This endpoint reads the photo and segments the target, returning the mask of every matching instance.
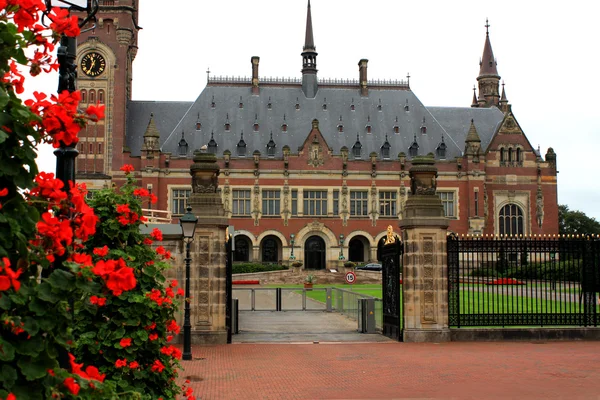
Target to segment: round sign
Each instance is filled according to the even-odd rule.
[[[348,284],[352,284],[355,283],[356,279],[356,277],[355,273],[350,271],[351,272],[347,272],[345,276],[345,279]]]

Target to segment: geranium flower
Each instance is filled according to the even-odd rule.
[[[90,303],[96,305],[100,306],[104,306],[106,303],[107,299],[102,297],[98,297],[94,295],[90,297]]]
[[[94,254],[98,256],[103,257],[107,255],[109,250],[107,246],[105,245],[104,247],[100,248],[95,248],[93,251]]]
[[[151,368],[151,371],[156,372],[162,372],[165,368],[164,364],[159,360],[155,360]]]
[[[161,241],[163,240],[163,235],[160,229],[156,228],[154,228],[151,233],[150,235],[154,240]]]
[[[80,390],[80,385],[75,382],[74,378],[70,377],[68,377],[62,382],[73,395],[77,396]]]
[[[132,339],[130,338],[122,338],[120,341],[120,345],[123,349],[124,348],[131,346],[131,343]]]
[[[115,363],[115,367],[117,368],[121,368],[127,366],[127,360],[125,359],[122,360],[118,359],[117,360]]]
[[[139,363],[137,361],[133,361],[129,364],[129,368],[131,369],[135,369],[139,367]]]
[[[119,169],[122,171],[126,173],[124,174],[128,174],[135,170],[133,166],[129,164],[125,164]]]

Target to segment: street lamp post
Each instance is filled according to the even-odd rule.
[[[340,252],[339,256],[339,260],[343,260],[345,259],[343,253],[344,235],[340,233],[339,238]]]
[[[186,212],[180,219],[180,225],[182,229],[183,237],[186,248],[185,269],[186,267],[185,288],[184,328],[183,349],[182,360],[192,360],[191,345],[191,331],[190,308],[190,266],[191,262],[190,247],[193,241],[198,219],[192,212],[192,208],[188,204]]]
[[[291,253],[289,259],[293,261],[294,259],[295,261],[294,249],[294,245],[295,241],[294,240],[295,236],[293,233],[291,234],[290,235]]]

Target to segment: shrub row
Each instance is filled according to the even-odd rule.
[[[277,264],[246,263],[234,263],[232,269],[232,273],[235,274],[249,273],[264,272],[274,271],[287,270],[289,267]]]
[[[471,276],[500,278],[507,277],[518,279],[558,280],[559,281],[579,281],[581,278],[581,270],[579,260],[571,260],[567,262],[532,263],[525,265],[510,265],[504,268],[498,268],[498,265],[491,265],[483,266],[472,271],[469,275]]]

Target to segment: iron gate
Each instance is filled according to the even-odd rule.
[[[401,259],[403,252],[403,246],[398,236],[389,236],[382,239],[383,245],[379,247],[378,254],[378,259],[382,264],[382,284],[383,306],[383,335],[398,341],[402,340],[403,313],[402,304],[402,297],[400,279],[402,266]]]
[[[227,238],[225,246],[226,260],[226,286],[225,295],[226,315],[225,317],[227,333],[227,344],[232,343],[232,265],[234,253],[233,252],[233,235],[227,233]]]

